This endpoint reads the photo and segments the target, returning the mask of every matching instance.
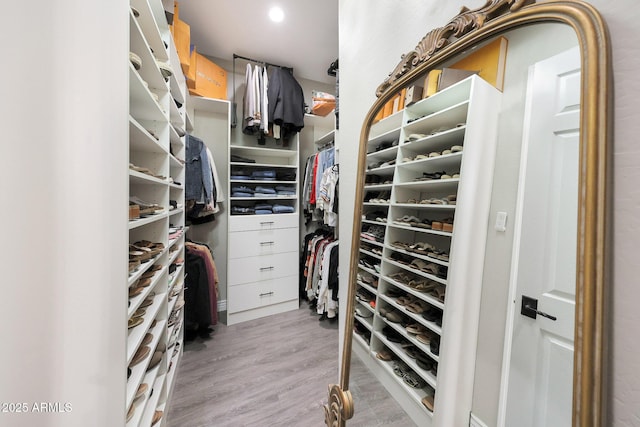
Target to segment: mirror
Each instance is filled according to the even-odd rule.
[[[481,357],[486,357],[486,337],[495,333],[508,344],[498,349],[503,371],[492,377],[501,377],[498,425],[509,425],[509,407],[515,407],[507,391],[519,387],[507,370],[521,331],[514,321],[522,317],[549,333],[573,340],[558,347],[572,350],[560,358],[570,363],[560,413],[568,413],[573,425],[604,425],[605,319],[607,151],[610,129],[609,123],[610,51],[606,29],[598,12],[581,1],[555,1],[543,2],[494,0],[477,10],[464,9],[445,26],[431,31],[403,59],[377,90],[378,98],[365,118],[360,140],[348,298],[340,384],[330,386],[329,403],[325,408],[327,425],[343,426],[355,411],[349,387],[351,356],[361,338],[352,333],[359,320],[351,315],[358,307],[358,290],[366,289],[377,298],[368,333],[374,335],[366,354],[392,382],[394,374],[419,392],[411,392],[407,411],[421,403],[433,409],[427,417],[436,426],[466,425],[478,399],[499,399],[496,395],[482,396],[485,366],[478,365]],[[576,46],[569,58],[578,62],[577,73],[558,72],[561,90],[573,85],[565,105],[572,111],[577,129],[555,133],[573,138],[563,146],[555,140],[540,150],[538,129],[545,130],[536,114],[545,101],[526,96],[516,108],[505,102],[515,83],[525,88],[536,79],[536,67],[516,83],[505,76],[503,93],[474,75],[381,120],[379,114],[401,91],[415,85],[426,86],[425,78],[432,70],[443,70],[464,57],[504,36],[514,48],[519,43],[540,43],[533,33],[569,33],[567,46],[554,46],[548,58]],[[496,195],[505,184],[497,180],[503,167],[510,167],[517,180],[512,186],[514,211],[507,218],[509,260],[491,259],[490,239],[500,239],[501,209]],[[543,287],[535,296],[518,289],[522,277],[536,276],[548,281],[550,277],[563,283],[555,288]],[[501,297],[505,304],[499,305],[486,289],[497,264],[508,282]],[[481,310],[505,311],[500,331],[485,329]],[[532,243],[532,216],[553,229],[539,243]],[[400,354],[405,341],[430,357],[426,360]],[[574,298],[569,310],[554,305],[553,295]],[[502,148],[505,143],[517,144],[517,157],[505,159]],[[384,365],[386,356],[404,363]],[[540,402],[551,402],[557,396],[547,394]],[[545,415],[554,417],[554,408],[545,408]],[[545,379],[560,377],[552,369]],[[542,172],[536,170],[536,165],[549,166]],[[540,193],[535,184],[551,190]],[[372,244],[360,238],[365,231]],[[544,181],[534,178],[546,173]],[[519,110],[519,123],[513,120]],[[547,263],[558,260],[554,268]]]

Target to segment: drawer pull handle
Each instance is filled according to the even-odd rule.
[[[271,245],[272,245],[276,242],[270,241],[266,241],[264,242],[260,242],[260,245],[262,246]]]
[[[271,296],[275,293],[273,291],[271,292],[263,293],[259,294],[260,297],[267,296]]]
[[[273,265],[268,267],[264,267],[260,268],[260,271],[270,271],[274,269]]]
[[[259,223],[261,224],[259,225],[270,225],[274,224],[274,221],[264,221]]]

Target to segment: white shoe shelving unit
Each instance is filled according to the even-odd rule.
[[[142,168],[147,171],[129,169],[129,196],[159,206],[160,212],[129,221],[129,245],[149,241],[162,248],[153,258],[130,270],[128,282],[129,292],[128,313],[129,322],[142,317],[142,323],[128,329],[127,346],[126,422],[127,426],[166,425],[165,405],[170,397],[182,351],[183,336],[184,232],[185,133],[188,129],[186,109],[187,96],[186,85],[166,19],[164,7],[160,0],[131,0],[130,27],[130,50],[142,60],[138,70],[130,62],[129,147],[130,167]],[[174,73],[166,78],[157,63],[169,64]]]
[[[367,150],[368,177],[365,186],[361,230],[365,232],[372,227],[376,240],[361,238],[357,306],[361,314],[369,312],[374,316],[355,315],[354,351],[380,380],[418,425],[457,425],[451,421],[466,418],[470,412],[481,286],[496,140],[497,108],[501,99],[501,93],[477,76],[473,76],[372,125]],[[394,369],[398,365],[422,383],[412,388]],[[423,242],[440,251],[440,257],[434,252],[417,253],[411,246]],[[449,228],[428,229],[424,223],[426,219],[442,223],[449,222]],[[444,179],[425,179],[423,173],[446,172]],[[404,217],[415,217],[423,222],[422,226],[397,221]],[[434,396],[434,411],[429,410],[422,401],[427,396]],[[423,338],[406,330],[410,324],[423,329]],[[433,290],[417,290],[414,285],[417,280],[428,284]],[[385,362],[376,356],[383,351],[389,352],[393,360]],[[455,204],[426,203],[455,197]],[[409,298],[419,303],[410,309],[400,297]]]

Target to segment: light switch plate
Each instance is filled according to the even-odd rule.
[[[505,212],[497,212],[495,226],[495,230],[501,232],[505,232],[506,230],[507,213]]]

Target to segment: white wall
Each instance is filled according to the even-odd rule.
[[[28,403],[29,414],[0,413],[0,426],[110,427],[120,425],[125,416],[127,263],[128,225],[128,38],[129,2],[120,0],[108,2],[93,0],[82,2],[63,0],[55,2],[10,2],[2,5],[6,18],[0,31],[4,46],[0,80],[2,99],[0,126],[3,130],[1,146],[0,188],[3,241],[0,251],[1,288],[0,307],[0,403]],[[33,413],[33,403],[71,403],[71,413]]]
[[[640,127],[637,118],[639,84],[636,71],[640,68],[637,21],[640,16],[635,2],[631,0],[594,0],[589,2],[600,10],[610,29],[613,51],[615,104],[614,108],[613,177],[614,181],[612,254],[613,272],[611,284],[610,361],[609,425],[623,427],[640,425],[640,361],[640,343],[637,339],[636,327],[640,322],[640,311],[636,309],[640,291],[635,285],[640,269],[635,248],[640,238],[640,227],[637,220],[640,201],[640,190],[636,189],[639,177],[640,147],[636,142]],[[458,11],[463,4],[471,8],[482,6],[484,1],[447,2],[408,0],[403,1],[379,0],[374,3],[366,0],[339,1],[340,36],[341,186],[340,238],[343,248],[350,246],[353,205],[348,196],[354,192],[356,175],[355,164],[360,128],[369,107],[375,99],[375,89],[400,60],[400,54],[414,48],[417,43],[430,29],[446,24]],[[488,405],[492,398],[475,402],[474,412],[481,412],[484,418],[495,419],[495,409]],[[349,253],[343,250],[340,255],[340,276],[349,276]]]

